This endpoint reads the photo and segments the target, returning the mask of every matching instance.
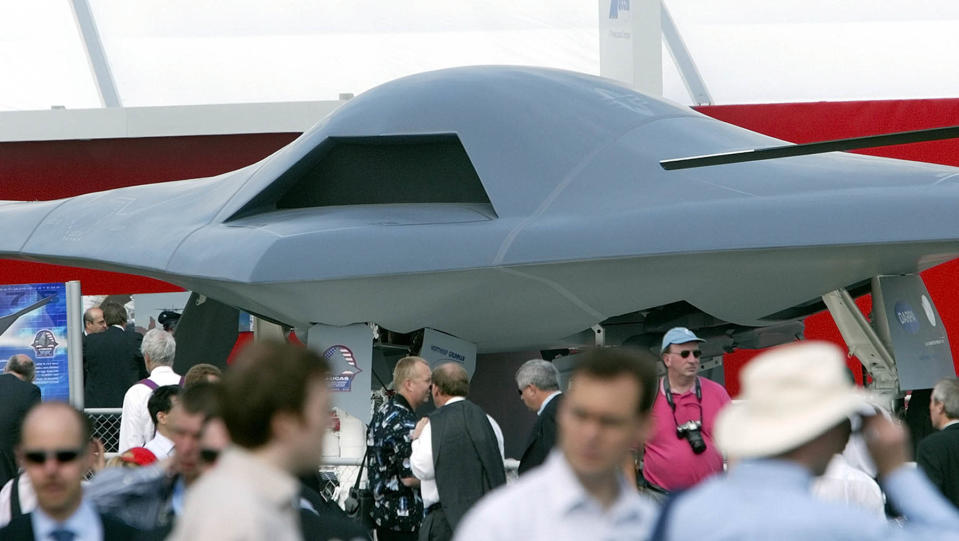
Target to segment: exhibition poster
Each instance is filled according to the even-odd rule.
[[[13,354],[26,354],[34,360],[36,371],[35,384],[40,387],[43,400],[67,401],[69,397],[67,330],[67,304],[65,283],[49,283],[45,284],[21,284],[0,286],[0,370]]]

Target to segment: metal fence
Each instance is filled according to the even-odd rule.
[[[122,408],[87,408],[84,411],[91,420],[93,427],[93,436],[99,439],[103,443],[106,453],[111,454],[115,454],[120,452],[119,445],[119,437]]]

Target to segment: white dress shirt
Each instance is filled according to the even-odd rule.
[[[439,497],[434,468],[430,423],[428,421],[424,426],[419,437],[412,442],[412,451],[410,462],[412,472],[421,482],[420,487],[424,508],[439,502]],[[487,415],[489,421],[496,437],[501,458],[504,456],[504,441],[502,432],[499,426],[491,416]],[[445,405],[465,400],[465,397],[453,397]]]
[[[162,460],[172,455],[174,447],[174,442],[159,432],[158,430],[153,438],[143,446],[148,450],[151,451],[158,460]]]
[[[455,532],[454,541],[508,540],[555,541],[569,540],[612,541],[641,540],[648,539],[658,516],[657,505],[630,486],[623,477],[619,476],[620,494],[607,510],[582,486],[560,450],[554,449],[543,464],[525,474],[512,484],[500,487],[484,497],[466,515]]]
[[[131,386],[125,394],[123,402],[119,438],[119,449],[121,453],[131,448],[143,446],[154,437],[155,428],[147,408],[147,403],[154,390],[142,383],[138,383]],[[149,378],[159,386],[172,385],[179,385],[181,378],[168,366],[159,366],[153,369]]]
[[[77,510],[65,521],[60,523],[50,517],[38,507],[30,514],[35,539],[42,540],[52,539],[49,534],[56,530],[68,530],[75,534],[75,541],[103,541],[103,527],[99,516],[92,505],[83,500]]]

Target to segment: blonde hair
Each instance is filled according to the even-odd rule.
[[[398,390],[405,381],[412,379],[416,377],[416,368],[417,364],[422,362],[428,366],[428,364],[423,358],[416,356],[406,356],[397,361],[393,371],[393,386],[394,390]]]

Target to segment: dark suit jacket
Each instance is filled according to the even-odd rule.
[[[917,463],[940,492],[959,509],[959,424],[954,424],[942,430],[926,437],[919,443],[917,455]]]
[[[16,460],[13,451],[19,439],[21,425],[26,412],[35,404],[41,400],[40,390],[37,386],[23,381],[11,374],[1,374],[0,379],[0,487],[17,474]]]
[[[142,336],[135,332],[129,332],[112,326],[103,332],[85,336],[83,349],[85,392],[84,407],[89,408],[117,408],[122,406],[123,398],[129,387],[147,376],[144,360],[139,350]]]
[[[463,516],[484,494],[507,482],[497,438],[486,414],[479,406],[466,399],[444,405],[430,414],[431,438],[436,484],[440,502],[451,531],[455,529]]]
[[[555,444],[557,435],[556,420],[556,414],[563,395],[559,394],[549,401],[543,411],[537,418],[532,430],[518,468],[518,473],[522,474],[543,463]]]
[[[0,541],[34,541],[34,532],[31,519],[31,514],[25,514],[15,518],[4,528],[0,530]],[[139,531],[123,523],[104,515],[100,516],[103,527],[104,541],[127,541],[140,539]]]

